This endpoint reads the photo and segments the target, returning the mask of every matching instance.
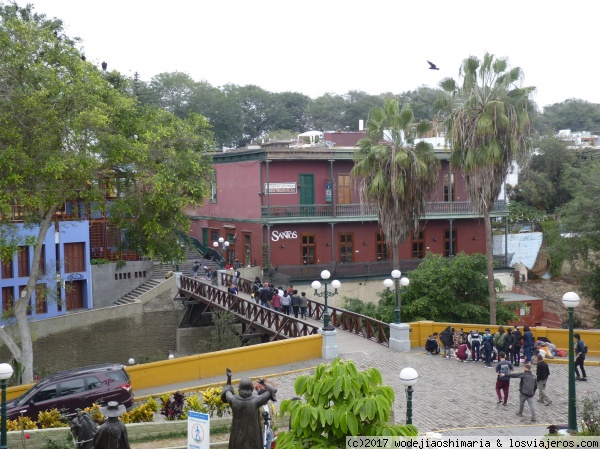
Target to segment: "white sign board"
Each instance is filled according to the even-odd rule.
[[[208,414],[190,411],[188,413],[188,449],[210,449],[210,419]]]
[[[293,182],[287,183],[265,183],[264,188],[265,192],[272,194],[293,194],[297,193],[297,183]]]

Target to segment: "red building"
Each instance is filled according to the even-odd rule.
[[[215,154],[213,158],[215,174],[211,199],[203,206],[187,211],[193,219],[191,234],[209,248],[220,237],[229,242],[229,247],[219,246],[226,261],[231,262],[237,257],[244,266],[270,265],[295,279],[312,279],[325,267],[340,277],[390,274],[391,268],[391,253],[380,230],[373,206],[362,206],[350,174],[353,166],[354,144],[364,133],[325,133],[325,141],[320,143],[270,142]],[[450,155],[441,138],[433,138],[432,143],[441,163],[438,187],[430,199],[426,215],[422,217],[420,231],[412,235],[399,249],[402,271],[415,267],[428,251],[448,256],[463,251],[467,253],[485,253],[484,223],[469,201],[462,175],[451,171],[448,161]],[[504,202],[496,204],[492,217],[507,216]]]

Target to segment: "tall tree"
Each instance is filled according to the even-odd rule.
[[[464,176],[471,201],[484,217],[486,232],[486,250],[488,270],[488,288],[490,299],[490,324],[496,324],[496,293],[494,284],[492,235],[490,218],[492,210],[511,166],[512,161],[530,150],[530,123],[529,112],[532,107],[528,96],[533,92],[534,87],[520,87],[523,79],[523,72],[519,67],[509,68],[506,58],[498,58],[486,52],[482,60],[472,55],[463,61],[459,73],[462,84],[457,83],[453,78],[445,78],[439,84],[449,95],[441,100],[438,106],[447,117],[446,124],[452,148],[452,162],[454,166],[460,168]]]
[[[399,267],[398,247],[407,237],[412,229],[418,229],[420,216],[424,213],[428,197],[435,190],[439,168],[439,161],[435,155],[431,145],[423,141],[416,143],[415,139],[429,131],[432,125],[428,122],[414,123],[414,116],[408,103],[400,110],[398,101],[394,99],[387,99],[382,107],[377,107],[371,110],[366,126],[366,137],[357,142],[358,149],[355,154],[355,164],[352,170],[353,177],[357,180],[361,196],[361,203],[371,202],[375,204],[380,225],[388,243],[392,245],[393,250],[394,266]]]
[[[30,382],[33,377],[33,349],[27,314],[28,307],[35,298],[42,272],[40,263],[44,239],[57,211],[68,201],[80,201],[98,204],[109,212],[114,222],[127,232],[126,244],[142,253],[167,259],[177,255],[181,248],[173,243],[173,229],[184,230],[186,223],[181,208],[192,203],[200,203],[206,196],[209,183],[197,181],[209,178],[210,160],[204,154],[214,146],[205,118],[196,116],[184,122],[164,111],[137,107],[136,99],[126,95],[113,84],[123,77],[102,72],[82,59],[75,47],[75,42],[64,35],[61,21],[35,13],[32,6],[21,8],[14,4],[0,5],[0,167],[0,253],[4,261],[13,257],[19,245],[33,245],[34,249],[28,281],[14,307],[16,326],[0,326],[0,338],[24,368],[23,381]],[[36,234],[36,239],[24,241],[10,226],[16,218]],[[56,290],[56,283],[47,289]]]
[[[590,131],[596,134],[600,132],[600,104],[591,103],[585,100],[572,98],[567,100],[544,107],[541,119],[541,123],[550,129],[551,132],[555,133],[562,129],[570,129],[573,131]]]

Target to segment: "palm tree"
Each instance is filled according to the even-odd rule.
[[[496,324],[496,296],[493,273],[493,255],[491,222],[490,218],[492,209],[510,168],[512,161],[526,155],[530,148],[530,122],[529,111],[533,109],[529,96],[535,88],[531,87],[520,87],[523,79],[523,72],[519,67],[509,68],[506,58],[496,58],[493,54],[486,53],[481,61],[473,56],[463,60],[459,73],[462,80],[462,87],[453,78],[445,78],[439,84],[447,94],[438,104],[438,109],[444,115],[452,150],[451,163],[462,171],[471,201],[484,217],[486,233],[486,249],[490,303],[490,324]]]
[[[352,170],[352,175],[358,182],[361,204],[373,203],[377,210],[379,223],[385,236],[387,243],[392,245],[393,262],[395,269],[399,267],[398,246],[405,241],[412,229],[418,229],[420,216],[424,213],[428,197],[435,189],[438,175],[439,163],[431,145],[423,141],[415,143],[415,138],[422,136],[432,128],[429,122],[414,123],[414,116],[409,104],[405,104],[400,111],[398,100],[388,98],[382,107],[372,108],[366,126],[366,137],[357,142],[358,150],[355,154],[355,164]]]

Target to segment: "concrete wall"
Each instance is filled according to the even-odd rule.
[[[125,266],[118,268],[117,263],[113,263],[92,266],[93,304],[94,309],[111,306],[119,299],[152,278],[153,274],[153,261],[128,261]]]

